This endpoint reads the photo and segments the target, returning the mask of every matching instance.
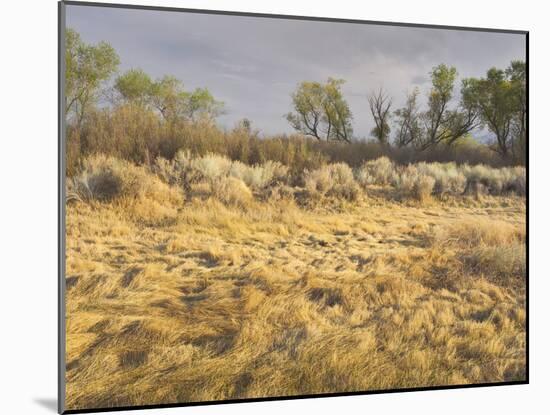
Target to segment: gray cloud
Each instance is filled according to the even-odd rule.
[[[119,9],[72,5],[67,8],[67,26],[78,30],[86,42],[109,41],[121,56],[121,70],[138,66],[155,77],[170,73],[181,79],[189,88],[208,87],[215,96],[225,102],[228,113],[220,118],[220,123],[230,129],[242,117],[250,118],[264,133],[291,132],[290,128],[282,116],[291,109],[290,94],[301,80],[324,80],[330,76],[346,80],[343,90],[354,115],[354,125],[357,136],[367,136],[372,127],[366,96],[371,91],[383,86],[393,98],[396,106],[403,105],[406,92],[417,86],[424,92],[429,88],[429,73],[432,67],[442,62],[456,66],[461,77],[480,76],[491,66],[506,67],[512,59],[525,59],[525,39],[523,35],[329,22],[307,21]]]

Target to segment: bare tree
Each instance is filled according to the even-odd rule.
[[[368,99],[370,110],[375,122],[375,126],[372,131],[372,133],[378,140],[382,144],[387,145],[390,132],[390,126],[389,122],[391,117],[390,109],[392,104],[392,99],[380,88],[377,93],[372,92],[369,96]]]
[[[420,126],[420,114],[418,104],[417,102],[419,94],[418,88],[415,88],[412,92],[407,95],[406,103],[404,107],[396,110],[394,113],[395,119],[395,123],[397,127],[397,133],[395,139],[395,144],[399,147],[405,147],[411,145],[416,145],[420,140],[422,132]]]

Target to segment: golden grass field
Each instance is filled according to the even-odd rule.
[[[525,216],[525,198],[516,196],[452,197],[421,202],[392,198],[389,190],[372,185],[362,200],[353,203],[341,201],[306,209],[289,200],[269,201],[250,200],[245,204],[225,205],[214,199],[194,198],[182,204],[162,205],[144,202],[74,203],[67,204],[66,387],[67,409],[174,403],[262,397],[525,380]],[[143,216],[163,219],[150,222],[135,218]]]

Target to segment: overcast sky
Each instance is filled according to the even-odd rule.
[[[429,90],[429,71],[440,62],[456,66],[460,77],[481,76],[492,66],[504,68],[514,59],[525,59],[525,35],[326,22],[305,21],[142,10],[135,10],[68,5],[66,25],[78,31],[85,42],[107,41],[115,48],[121,59],[120,71],[139,67],[155,78],[169,73],[182,80],[187,89],[206,86],[217,99],[224,101],[227,114],[219,118],[220,125],[231,129],[240,118],[250,118],[255,127],[267,134],[293,131],[283,116],[292,109],[290,94],[302,80],[324,81],[329,77],[346,79],[343,91],[353,113],[355,136],[366,137],[373,126],[366,96],[371,91],[383,87],[393,98],[395,107],[403,105],[406,93],[417,85],[424,94]]]

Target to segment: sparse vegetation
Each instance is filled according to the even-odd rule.
[[[525,321],[525,199],[512,194],[488,195],[479,201],[468,195],[448,195],[443,202],[432,191],[433,202],[425,206],[413,197],[424,197],[423,180],[435,178],[420,173],[409,188],[409,202],[393,198],[394,185],[369,184],[359,188],[348,166],[336,163],[304,174],[304,186],[289,187],[276,181],[252,188],[231,174],[233,164],[226,158],[210,155],[195,160],[182,153],[172,163],[158,159],[154,169],[163,182],[152,172],[109,158],[92,159],[86,171],[119,174],[117,169],[134,169],[182,196],[163,218],[138,210],[151,205],[158,195],[146,194],[147,204],[120,204],[126,192],[69,203],[67,217],[67,377],[68,407],[133,405],[294,394],[472,383],[524,379]],[[265,193],[285,186],[300,195],[300,189],[310,189],[314,204],[298,205],[290,198],[265,200]],[[349,203],[346,189],[351,186],[366,196]],[[412,177],[409,170],[419,168],[410,165],[397,176],[402,180]],[[340,207],[329,202],[335,199],[347,203]]]
[[[188,152],[180,152],[170,161],[159,156],[150,169],[108,156],[100,155],[84,160],[82,172],[68,181],[68,199],[107,201],[118,198],[138,198],[158,187],[159,180],[188,192],[193,188],[215,188],[216,184],[234,182],[222,179],[233,178],[243,183],[247,190],[259,195],[270,188],[293,184],[295,192],[306,191],[306,195],[317,199],[327,196],[355,201],[361,195],[361,188],[366,189],[371,186],[393,187],[404,196],[410,196],[422,201],[433,195],[442,196],[446,195],[463,196],[468,194],[467,190],[475,184],[481,185],[491,195],[515,194],[519,196],[525,196],[525,169],[517,167],[496,169],[481,165],[473,166],[458,166],[453,163],[418,163],[403,167],[396,165],[385,157],[367,162],[354,171],[345,163],[331,163],[310,171],[306,169],[298,176],[292,174],[289,168],[277,162],[269,161],[251,166],[220,155],[210,154],[200,157],[194,157]]]
[[[68,32],[67,91],[77,97],[68,107],[66,253],[66,382],[67,410],[189,402],[523,380],[526,375],[526,221],[525,114],[519,101],[524,91],[524,65],[514,61],[507,71],[489,71],[486,79],[464,80],[459,101],[454,94],[457,69],[442,64],[432,70],[427,108],[421,109],[418,90],[410,94],[404,107],[391,112],[392,100],[382,89],[369,96],[369,107],[375,120],[374,141],[353,136],[353,117],[343,94],[343,81],[330,78],[326,83],[303,81],[292,96],[293,112],[286,116],[297,135],[264,136],[248,118],[227,130],[215,123],[224,106],[205,88],[185,89],[183,82],[169,75],[154,80],[137,68],[118,75],[109,89],[109,106],[96,106],[99,93],[118,67],[118,56],[108,44],[85,45],[75,32]],[[499,134],[494,143],[479,143],[470,134],[481,122]],[[499,108],[506,110],[504,119],[491,118]]]

